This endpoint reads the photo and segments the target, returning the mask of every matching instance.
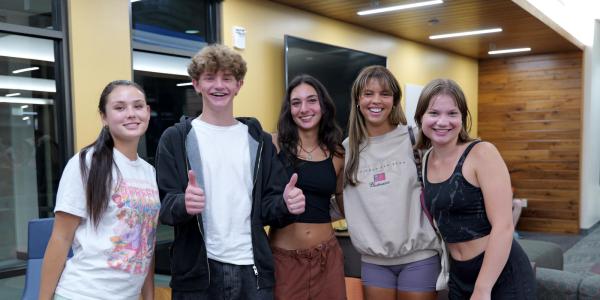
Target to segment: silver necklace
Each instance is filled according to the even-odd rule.
[[[315,145],[310,151],[308,151],[303,147],[301,143],[299,145],[302,151],[303,150],[306,154],[306,155],[307,160],[313,160],[312,153],[313,152],[318,148],[319,144]]]

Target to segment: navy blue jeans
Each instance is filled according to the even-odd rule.
[[[273,292],[272,287],[267,288],[261,287],[258,290],[257,282],[257,278],[251,265],[236,265],[224,263],[209,259],[210,275],[210,284],[208,290],[189,292],[172,290],[172,300],[235,300],[239,299],[250,300],[273,300]]]

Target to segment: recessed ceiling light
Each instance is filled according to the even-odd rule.
[[[457,37],[475,35],[491,33],[501,32],[503,28],[494,28],[490,29],[487,29],[471,31],[452,33],[447,34],[433,35],[428,38],[430,39],[439,39]]]
[[[15,97],[21,95],[20,93],[9,93],[11,94],[6,94],[5,97]]]
[[[441,4],[444,2],[441,0],[435,0],[431,1],[427,1],[407,4],[391,6],[374,9],[365,10],[357,12],[358,15],[368,15],[387,12],[407,9],[420,7],[439,4]]]
[[[199,30],[185,30],[185,33],[188,34],[195,34],[199,33]]]
[[[531,51],[531,48],[527,47],[525,48],[518,48],[508,49],[498,50],[488,51],[488,54],[493,55],[509,53],[522,52],[526,52]]]
[[[28,67],[30,68],[25,68],[12,71],[13,74],[22,73],[24,72],[37,70],[40,68],[38,67]]]
[[[191,82],[186,82],[184,83],[179,83],[175,85],[179,87],[184,86],[190,86],[194,84]]]
[[[142,0],[132,0],[130,1],[131,3],[140,1]]]

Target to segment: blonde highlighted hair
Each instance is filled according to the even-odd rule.
[[[375,80],[380,84],[382,88],[391,92],[393,96],[393,105],[389,116],[388,117],[390,124],[395,125],[401,124],[406,125],[406,118],[400,106],[400,102],[402,94],[399,83],[394,76],[385,66],[374,65],[362,69],[352,85],[351,98],[351,108],[349,118],[349,139],[348,148],[346,154],[349,158],[344,171],[344,177],[347,184],[354,185],[358,184],[357,173],[359,161],[360,147],[368,139],[368,134],[365,120],[360,111],[359,104],[360,98],[364,90],[371,80]]]

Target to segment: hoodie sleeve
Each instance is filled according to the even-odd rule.
[[[262,175],[263,184],[262,189],[262,200],[261,215],[263,224],[270,225],[278,227],[282,227],[290,223],[287,219],[292,216],[289,212],[283,198],[283,194],[285,186],[288,182],[286,174],[282,165],[276,155],[276,151],[271,138],[267,133],[263,133],[264,148],[262,155],[263,172]]]
[[[194,216],[187,214],[185,206],[185,189],[187,185],[187,174],[186,159],[181,149],[185,147],[183,139],[178,139],[179,133],[175,127],[170,127],[164,132],[159,141],[155,159],[156,160],[157,180],[161,202],[161,207],[159,217],[161,223],[173,226],[190,220]]]

